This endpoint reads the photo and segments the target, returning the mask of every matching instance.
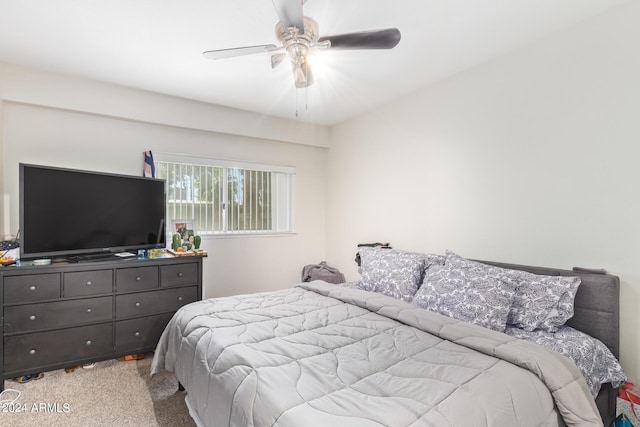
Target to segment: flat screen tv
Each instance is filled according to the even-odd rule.
[[[140,249],[165,247],[165,180],[69,169],[20,163],[19,168],[20,214],[20,251],[22,259],[66,257],[87,254],[109,254]]]

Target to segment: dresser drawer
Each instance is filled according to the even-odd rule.
[[[5,304],[24,302],[30,302],[42,300],[60,298],[60,274],[54,273],[49,273],[45,274],[27,275],[5,277],[4,282],[4,300]]]
[[[112,320],[113,296],[106,297],[90,298],[78,300],[63,301],[16,306],[5,307],[4,332],[11,333],[26,332],[36,330],[58,328],[103,321],[108,321]]]
[[[144,316],[169,312],[174,312],[180,307],[186,304],[197,300],[197,286],[192,286],[173,289],[168,289],[121,295],[116,296],[116,319],[120,319],[130,317]]]
[[[5,373],[15,371],[38,368],[51,365],[96,357],[111,354],[113,350],[113,330],[112,323],[72,328],[46,332],[10,336],[4,338],[4,363]]]
[[[154,266],[150,267],[141,267],[118,269],[116,272],[116,292],[122,292],[139,291],[149,289],[158,288],[159,284],[159,278],[158,267]]]
[[[155,347],[166,326],[172,317],[173,313],[146,317],[142,318],[120,321],[116,322],[115,335],[115,345],[117,353],[128,351],[138,351]]]
[[[83,296],[108,293],[113,292],[113,274],[112,270],[92,270],[86,271],[64,273],[63,278],[63,293],[64,297],[68,297]]]
[[[162,287],[188,285],[194,285],[198,283],[198,263],[187,263],[185,264],[181,264],[162,266],[160,268],[160,272],[161,278],[160,283]]]

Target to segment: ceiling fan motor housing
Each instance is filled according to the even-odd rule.
[[[279,21],[275,28],[276,36],[281,43],[291,61],[295,64],[302,64],[306,62],[306,58],[311,46],[316,43],[319,37],[318,25],[316,21],[305,16],[304,19],[304,29],[302,35],[297,27],[286,27]]]

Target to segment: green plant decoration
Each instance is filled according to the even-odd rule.
[[[181,247],[181,239],[180,235],[176,233],[176,234],[173,235],[172,240],[172,246],[171,246],[174,251]]]
[[[195,235],[197,236],[194,236],[194,243],[195,249],[199,249],[201,244],[201,237],[199,235]]]

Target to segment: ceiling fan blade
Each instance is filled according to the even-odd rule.
[[[279,48],[275,45],[270,44],[268,45],[263,45],[234,48],[216,50],[206,51],[202,53],[206,58],[215,60],[239,56],[259,53],[270,52]]]
[[[357,32],[319,38],[318,42],[330,41],[331,45],[331,49],[392,49],[398,44],[401,38],[400,31],[396,28],[390,28],[388,29],[376,30]]]
[[[302,4],[302,0],[273,0],[274,6],[281,22],[285,28],[294,27],[298,28],[300,34],[304,34],[304,24]]]
[[[295,86],[297,88],[306,88],[314,83],[314,77],[311,68],[307,62],[300,64],[294,63],[292,62]]]

